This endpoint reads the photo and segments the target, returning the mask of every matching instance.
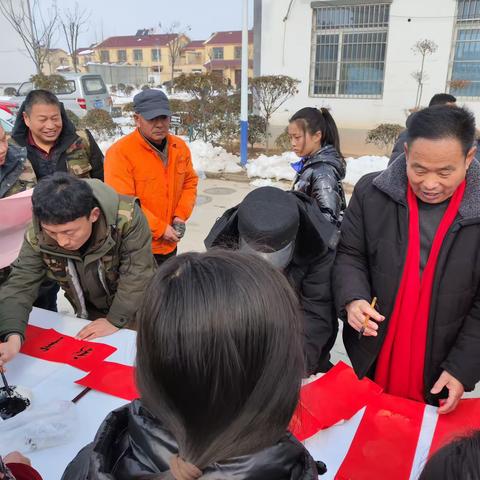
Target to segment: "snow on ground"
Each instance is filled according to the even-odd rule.
[[[356,158],[346,158],[347,166],[347,170],[344,182],[355,185],[361,177],[369,173],[380,171],[385,169],[388,164],[388,157],[372,156],[364,156]]]
[[[214,147],[212,144],[204,142],[200,140],[195,140],[189,144],[192,156],[193,166],[198,173],[207,172],[219,172],[234,173],[241,172],[242,168],[239,164],[240,160],[238,156],[229,153],[221,147]]]
[[[256,159],[250,160],[247,164],[247,174],[249,178],[256,177],[265,178],[273,178],[277,180],[293,180],[295,176],[295,172],[290,164],[294,162],[298,161],[298,157],[292,152],[286,152],[281,155],[275,155],[271,156],[261,155]]]

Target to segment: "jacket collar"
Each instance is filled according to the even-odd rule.
[[[406,170],[406,162],[405,155],[402,154],[385,170],[378,175],[373,181],[374,186],[384,193],[392,198],[396,202],[406,206],[406,196],[408,181]],[[466,181],[466,187],[463,199],[459,209],[459,214],[465,219],[480,219],[480,164],[478,160],[474,159],[467,172]]]
[[[168,430],[145,408],[140,400],[135,400],[130,404],[112,412],[101,427],[94,442],[93,455],[93,464],[99,466],[102,473],[111,473],[113,468],[122,468],[122,473],[137,477],[143,473],[144,466],[148,464],[148,471],[166,472],[172,455],[178,454],[178,444]],[[241,480],[277,480],[281,479],[298,480],[309,480],[317,478],[312,459],[301,443],[290,434],[286,434],[277,444],[250,455],[246,455],[213,464],[204,469],[202,479],[213,480],[220,478],[235,478]],[[115,442],[125,442],[135,445],[135,458],[117,458],[122,451],[113,447]],[[122,439],[125,435],[129,439]]]

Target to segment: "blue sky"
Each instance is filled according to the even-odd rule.
[[[85,30],[80,36],[79,46],[84,47],[94,42],[102,40],[102,31],[104,38],[116,35],[133,35],[137,30],[142,28],[157,27],[159,22],[165,25],[171,25],[173,21],[178,21],[184,26],[188,24],[191,28],[189,35],[193,40],[207,39],[213,31],[234,30],[240,30],[242,23],[242,0],[98,0],[79,0],[80,7],[92,11],[90,21]],[[76,0],[62,0],[56,3],[60,9],[74,8]],[[253,26],[253,0],[249,0],[249,27]],[[60,33],[57,37],[57,45],[65,47],[63,40]],[[42,0],[43,6],[51,3],[47,0]]]

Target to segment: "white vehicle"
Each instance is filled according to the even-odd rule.
[[[112,101],[102,77],[97,74],[63,73],[62,76],[67,80],[67,88],[61,91],[53,92],[64,105],[66,109],[70,110],[80,117],[84,116],[88,110],[95,109],[103,109],[111,113]],[[25,82],[20,85],[16,96],[12,97],[9,101],[16,103],[18,108],[25,99],[26,95],[34,88],[32,82]]]
[[[0,108],[0,124],[3,128],[8,135],[12,132],[15,120],[15,119],[16,118],[6,111]]]

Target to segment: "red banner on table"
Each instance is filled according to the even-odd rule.
[[[62,334],[53,329],[45,329],[28,324],[26,332],[26,340],[22,346],[21,353],[45,360],[67,364],[85,371],[90,371],[110,355],[117,350],[115,347],[100,343],[78,340],[70,336]]]
[[[460,401],[456,409],[452,413],[438,415],[438,418],[429,454],[430,456],[442,447],[456,438],[466,435],[476,430],[480,429],[480,399],[473,398],[471,399],[465,399]]]
[[[368,404],[348,452],[335,478],[337,480],[404,480],[409,478],[411,472],[422,423],[425,408],[424,404],[382,393]]]
[[[342,420],[348,420],[370,401],[382,392],[382,388],[367,378],[359,380],[353,369],[343,362],[339,362],[327,373],[317,380],[302,387],[300,394],[300,400],[289,427],[291,431],[301,442],[323,429],[326,429]]]
[[[75,382],[80,385],[130,401],[140,397],[135,382],[135,369],[134,367],[112,362],[102,362],[98,367],[93,370],[86,376]]]

